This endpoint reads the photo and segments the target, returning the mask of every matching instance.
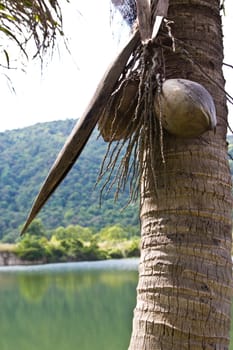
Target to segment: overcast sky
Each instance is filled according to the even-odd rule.
[[[117,37],[113,38],[110,26],[110,17],[109,0],[93,1],[90,10],[90,3],[84,0],[77,0],[76,4],[77,8],[73,8],[71,2],[64,13],[64,29],[69,38],[69,46],[71,53],[70,55],[61,43],[59,51],[55,52],[53,59],[47,58],[42,75],[39,62],[32,62],[28,64],[26,74],[19,70],[8,73],[17,94],[13,94],[3,74],[0,80],[1,112],[0,131],[28,126],[40,122],[71,118],[77,119],[81,116],[94,92],[96,86],[107,66],[114,57],[119,47]],[[224,25],[225,62],[233,65],[232,35],[233,19],[233,5],[232,0],[225,0],[226,15],[223,19]],[[233,96],[233,69],[225,68],[226,90]],[[230,106],[230,113],[233,121],[233,108]]]

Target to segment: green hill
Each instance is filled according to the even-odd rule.
[[[75,120],[66,120],[47,123],[42,123],[22,129],[7,131],[0,134],[0,240],[7,234],[18,232],[20,227],[25,221],[33,201],[58,153],[75,124]],[[54,229],[60,226],[79,225],[92,228],[97,231],[107,226],[119,224],[126,226],[137,226],[139,230],[138,204],[133,204],[122,210],[128,199],[127,189],[121,196],[118,201],[114,202],[114,193],[105,195],[101,208],[99,204],[100,194],[100,187],[94,188],[101,163],[106,151],[106,143],[99,137],[96,130],[86,146],[81,156],[69,174],[44,207],[39,215],[46,229]],[[233,136],[229,136],[228,140],[229,144],[230,164],[231,169],[233,173]]]
[[[26,128],[0,133],[0,231],[0,239],[6,234],[16,231],[25,220],[35,197],[39,189],[64,142],[75,124],[75,120],[67,120],[38,124]],[[114,203],[114,193],[106,195],[100,208],[99,202],[100,190],[94,188],[103,156],[107,146],[101,138],[97,139],[98,133],[94,132],[81,156],[69,174],[45,206],[39,215],[46,229],[50,229],[71,224],[92,227],[97,230],[109,225],[119,224],[126,225],[138,225],[138,209],[136,204],[128,206],[125,210],[119,210],[126,205],[128,197],[127,191]]]

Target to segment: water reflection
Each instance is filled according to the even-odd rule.
[[[137,271],[137,260],[123,261],[117,262],[84,264],[68,264],[27,268],[8,268],[0,271],[0,350],[67,350],[127,350],[131,331],[132,315],[136,297]]]
[[[0,273],[0,350],[7,350],[40,350],[63,350],[67,349],[94,350],[127,350],[130,334],[133,308],[135,304],[135,292],[137,280],[137,270],[131,268],[125,271],[100,268],[90,269],[74,269],[63,271],[56,268],[52,271],[50,266],[50,270],[36,271],[26,269],[16,272]]]

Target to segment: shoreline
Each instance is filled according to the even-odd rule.
[[[108,264],[109,262],[132,261],[139,261],[139,257],[123,258],[116,259],[112,258],[110,259],[96,260],[78,260],[74,261],[74,260],[61,261],[53,262],[49,262],[45,260],[36,260],[34,261],[24,260],[18,257],[15,252],[9,251],[0,251],[0,268],[11,267],[24,267],[43,266],[48,265],[52,266],[56,265],[73,264],[77,264],[77,263],[85,265],[86,264],[91,265],[92,263],[96,265],[101,264],[99,265]]]
[[[76,271],[84,271],[91,270],[89,271],[100,270],[105,270],[112,271],[110,270],[119,271],[123,270],[128,271],[138,271],[139,262],[139,258],[135,257],[136,258],[111,259],[106,260],[88,261],[66,262],[48,263],[28,264],[8,265],[4,265],[0,266],[0,273],[19,272],[38,272],[40,273],[44,271],[48,272],[52,272],[56,271],[58,272]]]
[[[18,257],[15,252],[9,251],[0,251],[0,267],[11,266],[19,266],[17,265],[24,266],[33,265],[44,264],[44,262],[39,260],[37,261],[32,261],[24,260]]]

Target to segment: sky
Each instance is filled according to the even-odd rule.
[[[25,127],[41,122],[64,119],[77,119],[81,117],[91,98],[106,68],[114,58],[121,45],[119,37],[113,35],[110,25],[111,18],[110,13],[109,0],[93,1],[90,9],[90,3],[84,0],[77,0],[75,4],[70,3],[64,10],[64,31],[67,37],[70,54],[61,40],[58,44],[58,49],[54,52],[53,57],[46,56],[42,71],[39,60],[27,62],[26,73],[19,69],[2,73],[0,79],[1,114],[0,123],[0,132],[7,130]],[[233,65],[232,35],[233,23],[233,5],[232,0],[225,0],[226,14],[223,18],[224,42],[225,55],[224,62]],[[226,90],[233,96],[233,69],[223,68],[226,80]],[[229,121],[233,126],[233,108],[229,105]],[[120,26],[116,17],[114,21]],[[12,92],[11,84],[16,92]]]

